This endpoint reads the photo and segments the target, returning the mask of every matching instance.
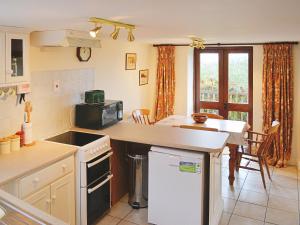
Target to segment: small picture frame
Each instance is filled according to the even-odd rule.
[[[145,85],[148,84],[149,76],[149,69],[144,69],[146,70],[139,70],[139,86]]]
[[[136,53],[126,53],[125,69],[128,70],[136,70],[136,65],[137,57]]]

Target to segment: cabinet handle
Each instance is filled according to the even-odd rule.
[[[55,194],[52,198],[52,201],[55,202],[56,198]]]
[[[51,200],[49,199],[46,200],[47,205],[49,205],[51,202]]]
[[[39,178],[35,178],[33,181],[35,184],[39,182],[40,181]]]
[[[67,165],[65,164],[64,165],[63,163],[62,168],[64,172],[67,168]]]

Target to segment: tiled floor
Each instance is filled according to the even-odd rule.
[[[260,174],[257,172],[242,170],[236,174],[235,184],[232,188],[228,182],[228,155],[223,155],[223,185],[222,189],[224,202],[224,210],[220,225],[299,225],[299,211],[300,203],[299,199],[300,183],[300,176],[298,180],[297,168],[291,167],[281,169],[271,168],[272,182],[270,182],[266,176],[267,189],[263,188]],[[134,210],[128,205],[126,196],[110,210],[110,212],[96,225],[147,225],[147,209]]]

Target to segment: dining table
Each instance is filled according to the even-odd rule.
[[[168,126],[179,127],[183,125],[193,126],[198,127],[203,127],[216,129],[220,132],[225,132],[229,133],[229,137],[227,143],[230,152],[229,167],[229,177],[228,177],[230,185],[233,185],[235,179],[234,172],[236,165],[236,159],[237,153],[239,146],[245,144],[245,132],[248,130],[249,126],[246,122],[242,121],[215,119],[208,118],[204,123],[196,123],[191,116],[177,115],[171,115],[155,123],[155,125],[164,126]]]

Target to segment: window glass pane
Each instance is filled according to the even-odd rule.
[[[228,113],[228,119],[231,120],[243,121],[247,122],[248,120],[248,112],[231,111],[230,111]]]
[[[213,109],[200,109],[200,113],[211,113],[219,115],[219,110]]]
[[[23,40],[19,39],[11,39],[11,66],[12,72],[13,70],[12,76],[23,76]]]
[[[201,53],[200,56],[200,101],[218,102],[219,100],[219,57],[218,53]]]
[[[232,103],[247,104],[248,102],[248,53],[230,53],[228,56],[228,99],[229,103]]]

